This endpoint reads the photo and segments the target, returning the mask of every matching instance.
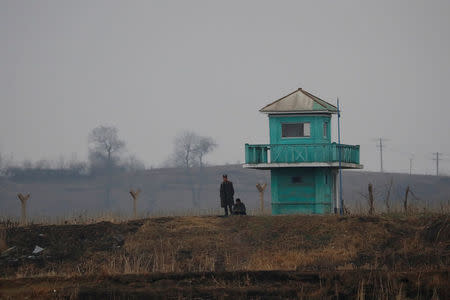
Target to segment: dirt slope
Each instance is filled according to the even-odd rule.
[[[448,276],[450,257],[450,227],[448,215],[417,215],[419,216],[359,217],[312,216],[206,217],[172,217],[147,219],[115,224],[105,222],[88,225],[10,227],[5,231],[7,251],[0,258],[0,275],[5,279],[1,280],[0,293],[6,295],[13,290],[4,287],[18,285],[24,280],[37,288],[49,280],[48,276],[57,276],[60,283],[73,293],[73,287],[66,282],[77,282],[88,298],[95,293],[96,287],[89,284],[92,280],[101,280],[106,285],[97,289],[102,296],[109,290],[125,291],[141,286],[145,294],[154,289],[154,281],[168,280],[165,285],[168,292],[179,286],[183,280],[212,295],[225,287],[248,296],[248,289],[258,291],[273,289],[286,296],[302,292],[306,295],[312,295],[315,288],[307,289],[306,279],[298,279],[302,284],[294,284],[290,276],[316,276],[311,286],[319,287],[326,282],[331,285],[319,295],[330,295],[336,287],[343,295],[363,292],[384,284],[391,284],[390,294],[423,289],[422,293],[448,295]],[[141,279],[131,279],[124,284],[124,274],[147,274]],[[262,279],[271,274],[291,274],[272,280],[269,285]],[[257,278],[250,283],[245,284],[246,275]],[[200,274],[205,277],[205,286],[196,279]],[[44,248],[39,254],[32,253],[36,246]],[[180,293],[184,296],[191,288],[182,287]],[[173,279],[169,276],[180,276],[185,279]],[[160,279],[147,281],[153,275]],[[45,295],[51,290],[43,287]],[[16,279],[30,276],[34,279]],[[380,279],[375,282],[375,272]],[[410,278],[405,281],[402,276]]]

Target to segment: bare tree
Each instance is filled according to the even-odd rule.
[[[118,136],[118,130],[116,127],[108,126],[98,126],[92,130],[89,136],[90,153],[95,153],[94,157],[101,158],[105,161],[108,168],[112,167],[117,154],[122,151],[125,146],[124,141],[120,140]]]
[[[203,167],[203,156],[209,153],[214,150],[217,146],[213,138],[209,137],[198,137],[198,140],[195,149],[195,151],[198,157],[200,167]]]
[[[13,157],[11,153],[9,156],[3,155],[0,152],[0,176],[5,175],[6,175],[9,168],[11,167],[13,162]]]
[[[0,176],[6,175],[8,169],[11,165],[12,161],[12,154],[9,158],[1,153],[0,154]]]
[[[184,131],[177,135],[174,142],[174,152],[169,164],[177,167],[181,167],[185,169],[189,179],[189,183],[192,194],[192,201],[195,208],[199,205],[200,194],[202,187],[202,178],[201,170],[191,170],[192,168],[198,166],[203,167],[204,163],[203,159],[205,155],[209,153],[217,146],[214,140],[210,137],[206,137],[200,136],[191,131]],[[197,175],[193,173],[197,171]]]
[[[89,135],[89,142],[90,150],[89,156],[91,163],[91,168],[94,167],[106,169],[108,176],[106,187],[106,206],[109,207],[111,203],[110,198],[112,179],[112,171],[115,163],[118,159],[117,155],[122,151],[126,144],[118,136],[118,130],[116,127],[108,126],[99,126],[94,128]]]
[[[193,206],[196,207],[199,205],[197,200],[198,196],[197,197],[198,186],[193,178],[193,174],[190,170],[192,167],[197,166],[196,156],[197,154],[196,150],[199,139],[198,135],[191,131],[185,131],[178,134],[175,139],[174,144],[174,151],[172,160],[171,164],[177,167],[181,167],[185,169],[187,177],[189,181],[188,183],[191,189]]]
[[[214,150],[217,146],[213,138],[209,137],[200,136],[195,133],[191,131],[185,131],[177,135],[175,139],[174,146],[173,164],[180,167],[189,168],[196,166],[202,167],[204,164],[203,157],[207,154]]]
[[[175,146],[174,153],[173,162],[176,166],[183,167],[187,169],[197,165],[196,158],[197,153],[196,151],[199,140],[199,136],[193,132],[189,131],[184,131],[176,136],[174,143],[174,148]]]

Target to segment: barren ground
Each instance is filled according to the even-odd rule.
[[[449,262],[450,258],[450,228],[448,215],[409,215],[371,216],[288,216],[176,217],[154,218],[113,224],[108,222],[84,225],[32,225],[24,227],[2,223],[0,269],[0,299],[20,298],[39,299],[88,299],[111,298],[115,299],[162,298],[184,299],[239,298],[270,299],[312,297],[326,298],[363,296],[367,299],[386,299],[396,297],[411,299],[450,298]],[[32,254],[36,246],[43,247],[43,251]]]

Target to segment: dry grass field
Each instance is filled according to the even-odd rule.
[[[0,236],[0,245],[3,254],[0,258],[0,299],[24,298],[89,299],[138,299],[144,297],[181,299],[238,298],[270,299],[313,297],[328,298],[359,297],[363,299],[450,299],[449,265],[450,259],[450,227],[448,214],[421,214],[409,215],[393,214],[378,216],[234,216],[225,218],[215,216],[193,217],[160,217],[116,223],[104,222],[82,225],[40,225],[20,226],[4,223]],[[33,254],[36,246],[43,248],[42,252]]]

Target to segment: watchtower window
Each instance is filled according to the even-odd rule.
[[[287,124],[282,124],[282,137],[288,137],[286,138],[293,137],[310,137],[310,123],[285,123]]]
[[[291,181],[293,184],[297,184],[302,183],[302,177],[300,176],[295,176],[291,178]]]
[[[327,138],[328,134],[328,122],[324,122],[323,125],[323,137],[326,138]]]

